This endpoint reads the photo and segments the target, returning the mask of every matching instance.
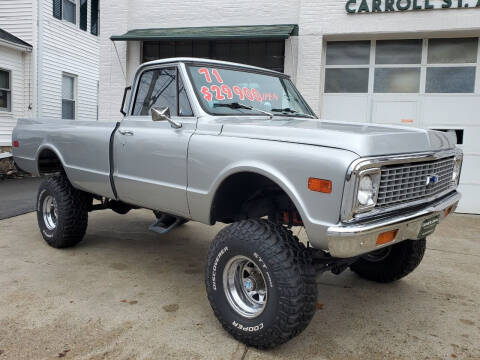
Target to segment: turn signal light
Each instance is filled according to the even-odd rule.
[[[398,229],[397,229],[389,231],[385,232],[384,232],[378,235],[377,242],[376,240],[376,245],[380,245],[388,243],[393,241],[397,235]]]
[[[308,181],[308,189],[312,191],[325,193],[329,193],[328,194],[332,192],[332,182],[329,180],[314,178],[309,178]]]
[[[447,208],[444,212],[444,216],[446,217],[451,213],[452,209],[452,207]]]

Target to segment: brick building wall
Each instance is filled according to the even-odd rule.
[[[139,42],[117,42],[113,44],[109,39],[111,35],[118,35],[132,29],[166,27],[279,24],[299,24],[299,36],[287,40],[286,45],[285,72],[293,76],[294,81],[313,109],[320,114],[322,97],[322,50],[325,39],[346,39],[397,35],[404,38],[409,35],[414,36],[455,32],[467,34],[480,34],[480,8],[425,11],[415,11],[388,13],[346,14],[344,0],[303,0],[299,1],[275,0],[268,0],[256,3],[231,0],[202,0],[186,1],[172,0],[159,2],[155,0],[119,0],[114,2],[101,2],[100,91],[99,120],[112,120],[120,118],[119,110],[124,87],[129,82],[136,67],[140,62],[141,55]],[[441,1],[431,0],[432,4]]]

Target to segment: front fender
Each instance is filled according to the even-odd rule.
[[[252,172],[266,177],[273,181],[287,193],[301,215],[310,242],[316,247],[327,248],[326,229],[339,221],[341,204],[346,172],[349,164],[359,156],[346,150],[292,143],[253,139],[206,135],[194,135],[189,144],[187,198],[192,219],[208,224],[210,223],[210,211],[217,191],[223,182],[231,175],[242,172]],[[331,180],[333,185],[331,194],[308,191],[308,177],[313,177]]]
[[[274,167],[264,161],[256,160],[249,160],[243,159],[243,160],[230,164],[223,169],[214,181],[207,193],[209,197],[210,210],[215,198],[215,195],[222,184],[226,180],[231,176],[240,173],[254,173],[265,177],[271,180],[279,186],[290,198],[298,210],[302,218],[306,215],[305,208],[301,202],[301,198],[294,185],[286,175]]]

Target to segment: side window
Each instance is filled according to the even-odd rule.
[[[11,110],[11,88],[10,71],[0,69],[0,111],[5,111],[10,112]]]
[[[76,0],[63,0],[62,4],[63,10],[63,19],[74,24],[76,24]]]
[[[181,76],[179,76],[178,79],[178,110],[179,108],[178,115],[181,116],[193,116],[193,112],[186,93],[186,90],[183,83]]]
[[[187,98],[185,89],[180,77],[178,80],[178,93],[177,90],[177,72],[176,68],[167,68],[163,69],[150,70],[143,72],[140,79],[134,104],[132,115],[141,116],[145,116],[150,114],[150,110],[153,106],[160,107],[169,107],[172,116],[193,116],[192,110]]]
[[[71,75],[63,74],[62,77],[62,119],[74,120],[76,111],[76,100],[75,77]]]

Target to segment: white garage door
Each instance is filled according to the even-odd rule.
[[[465,155],[460,185],[460,190],[464,195],[457,212],[480,213],[480,109],[480,56],[479,37],[468,38],[445,38],[327,42],[324,54],[324,89],[322,111],[322,117],[328,119],[365,122],[371,122],[419,127],[446,131],[456,138]]]

